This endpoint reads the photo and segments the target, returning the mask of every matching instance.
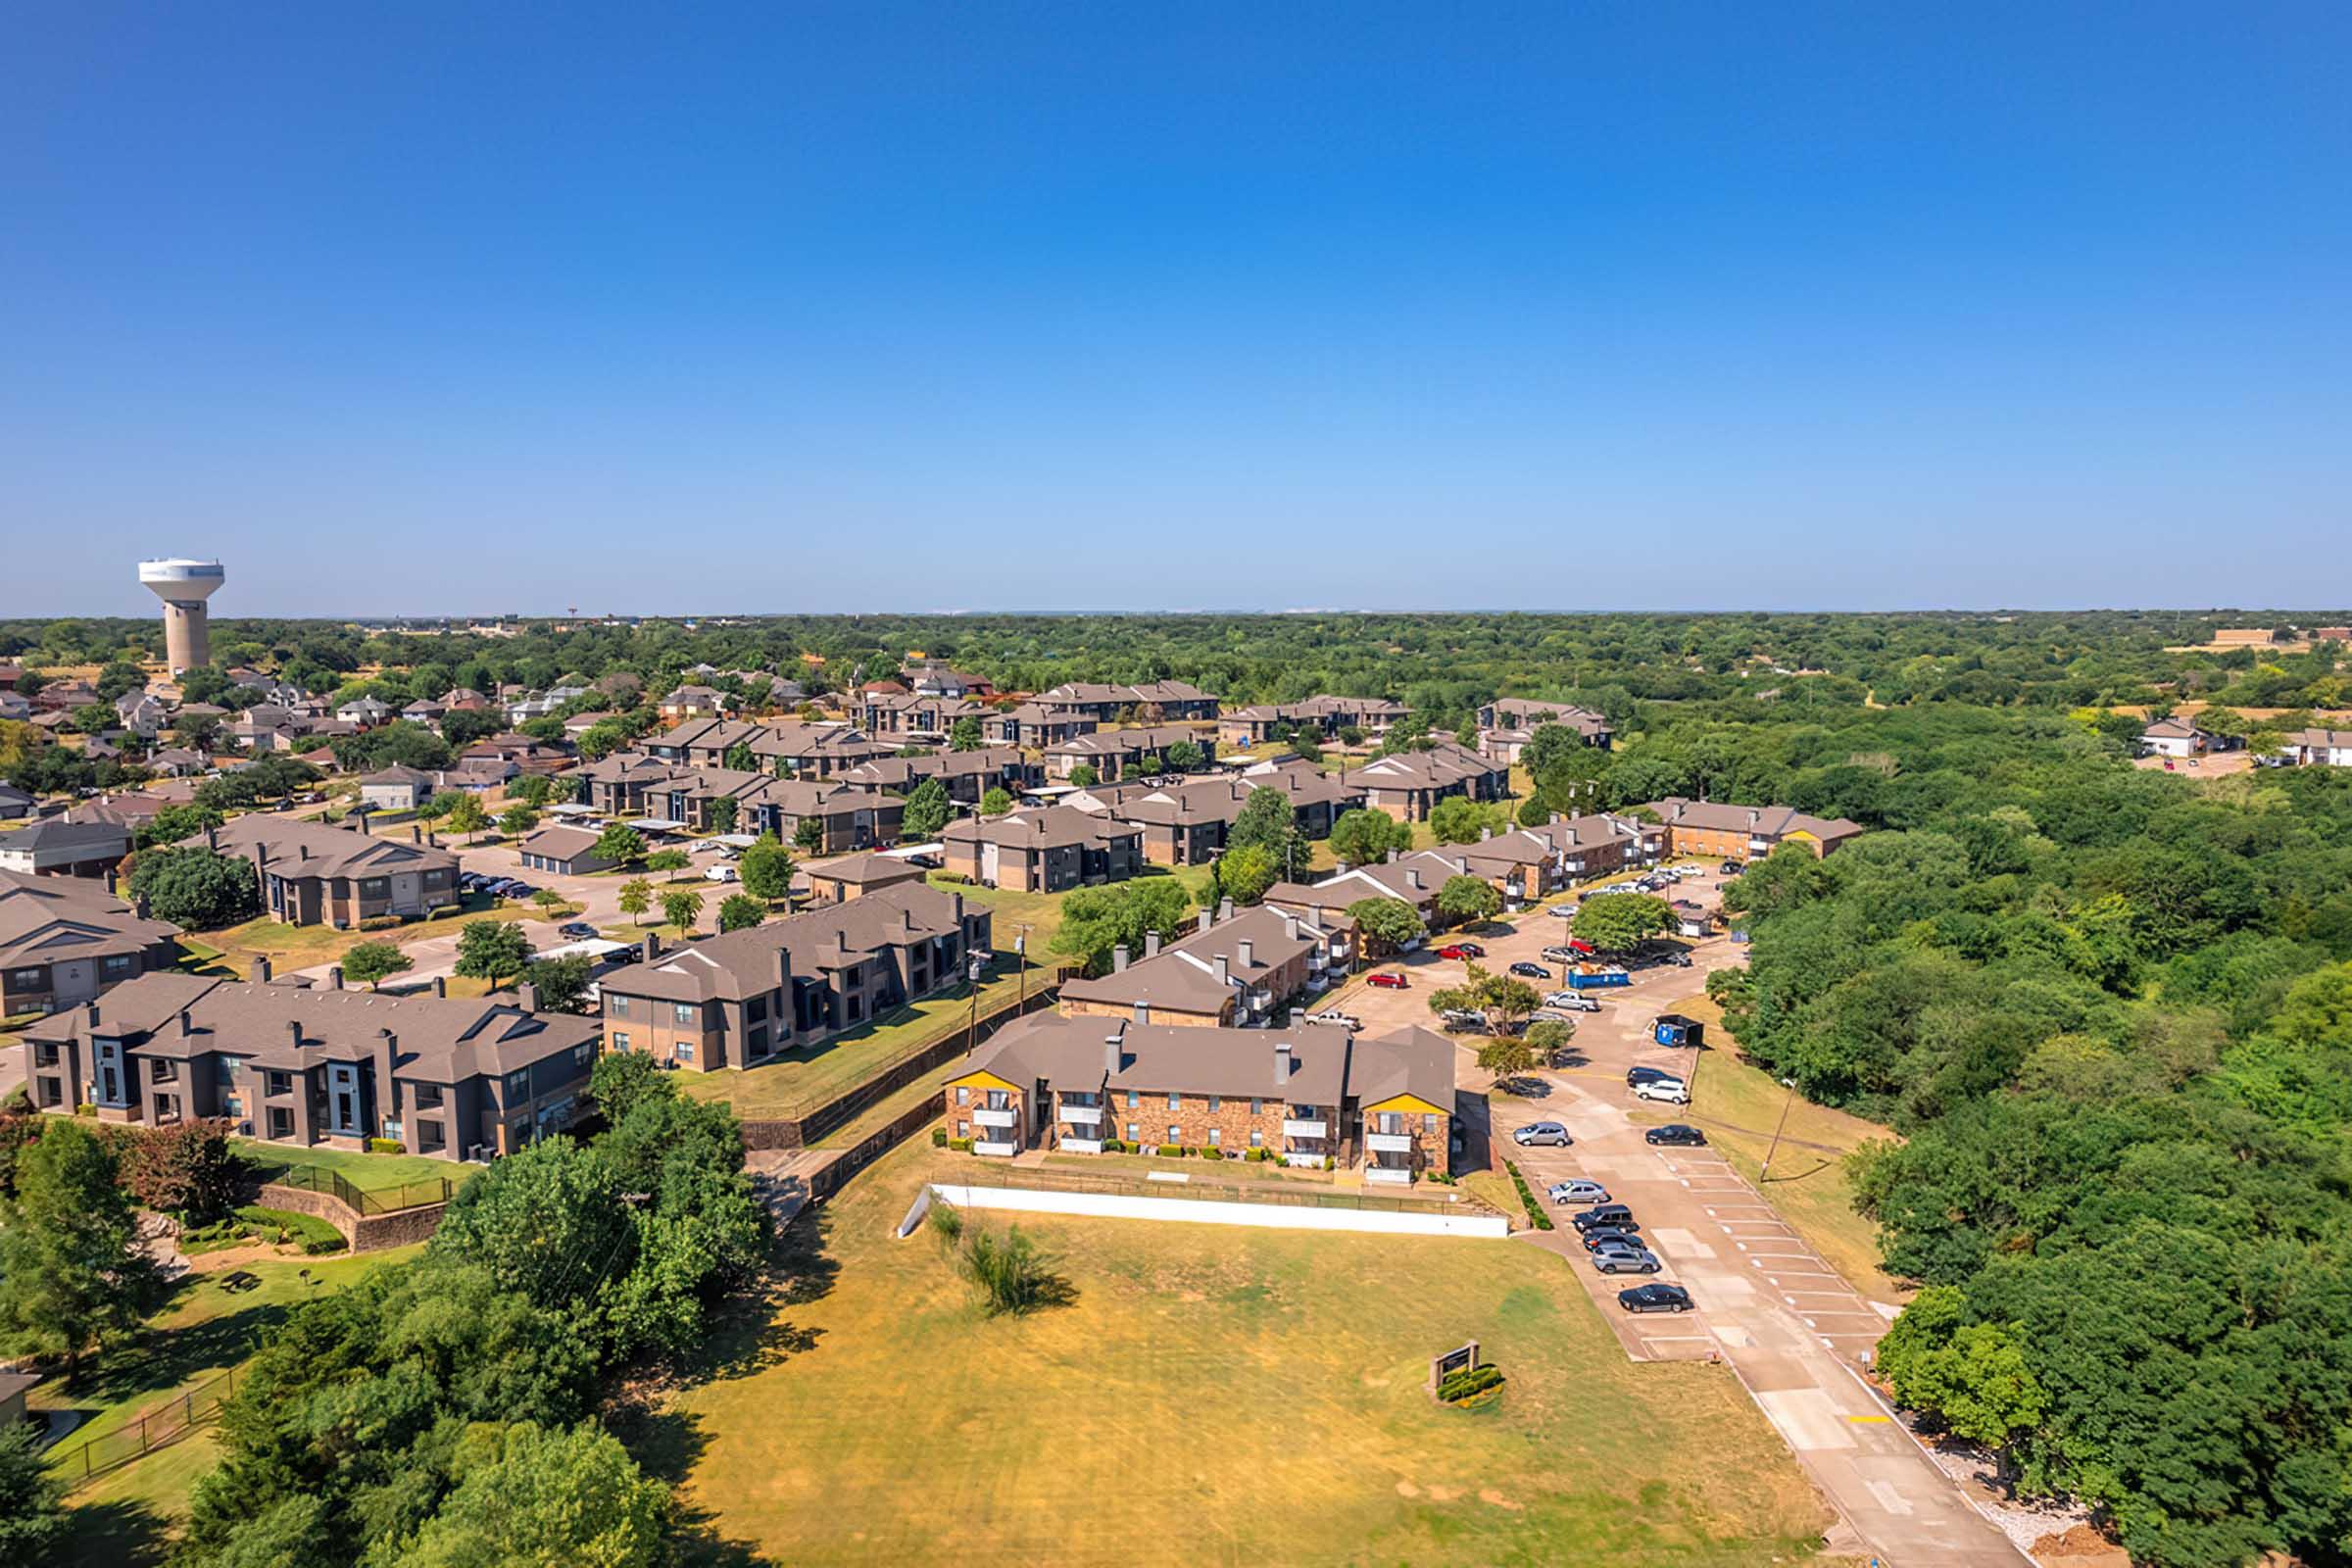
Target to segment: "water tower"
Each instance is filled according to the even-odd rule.
[[[139,580],[163,601],[169,673],[175,674],[210,663],[207,601],[224,582],[223,568],[218,561],[163,559],[143,561],[139,566]]]

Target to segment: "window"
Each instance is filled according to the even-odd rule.
[[[1181,1128],[1175,1124],[1169,1124],[1166,1129],[1165,1143],[1175,1145],[1181,1143]]]
[[[1130,1090],[1127,1096],[1127,1108],[1137,1108],[1140,1103],[1140,1096],[1138,1091]]]
[[[287,1140],[293,1136],[293,1119],[291,1111],[284,1107],[270,1107],[268,1112],[268,1137],[272,1140]]]
[[[584,1043],[572,1049],[572,1059],[575,1069],[584,1069],[589,1065],[593,1050],[592,1044]]]
[[[1221,1107],[1221,1097],[1213,1095],[1208,1099],[1208,1108],[1211,1113],[1219,1111]]]
[[[614,1031],[611,1037],[613,1050],[617,1052],[627,1052],[632,1048],[629,1034],[625,1031]]]
[[[33,989],[44,988],[46,984],[46,971],[41,968],[21,968],[11,972],[10,981],[11,988],[25,989]]]
[[[1435,1136],[1438,1130],[1438,1118],[1436,1114],[1426,1113],[1422,1117],[1422,1132],[1428,1136]]]
[[[440,1085],[424,1084],[411,1085],[415,1105],[419,1110],[439,1108],[443,1102],[443,1091]]]
[[[695,1047],[693,1043],[681,1041],[673,1047],[673,1055],[677,1060],[686,1061],[691,1061],[695,1059]]]
[[[969,1105],[969,1088],[964,1086],[957,1086],[956,1093],[956,1102],[958,1106]]]
[[[618,996],[607,993],[604,998],[605,1010],[609,1016],[625,1018],[630,1016],[630,999],[624,996]]]
[[[268,1096],[282,1096],[291,1093],[290,1074],[282,1071],[265,1070],[265,1091]]]
[[[1130,1143],[1140,1142],[1140,1136],[1138,1124],[1131,1121],[1125,1124],[1125,1140]]]
[[[175,1062],[165,1060],[151,1062],[151,1082],[158,1084],[168,1084],[177,1082],[177,1066]]]
[[[767,1005],[764,998],[755,997],[747,1002],[745,1011],[747,1023],[757,1023],[764,1021],[766,1017]]]
[[[514,1071],[506,1074],[503,1099],[510,1103],[529,1097],[530,1074],[527,1068]]]
[[[1249,1138],[1250,1147],[1254,1148],[1262,1147],[1263,1139],[1262,1133],[1258,1128],[1253,1128],[1250,1131]]]
[[[970,1136],[969,1124],[967,1120],[959,1119],[956,1123],[956,1137],[965,1138]]]
[[[676,1025],[700,1028],[701,1010],[699,1004],[673,1004],[673,1021]]]
[[[1011,1107],[1007,1091],[991,1089],[986,1091],[986,1107],[992,1110],[1004,1110]]]
[[[1253,1097],[1250,1102],[1250,1115],[1255,1116],[1262,1114],[1262,1102],[1260,1098]]]
[[[859,985],[861,965],[853,964],[844,971],[843,983],[846,987],[855,988]]]
[[[1221,1129],[1212,1127],[1208,1131],[1207,1139],[1209,1147],[1221,1147]]]
[[[128,956],[108,956],[103,958],[104,974],[111,976],[124,975],[130,972],[134,959]]]
[[[446,1147],[442,1123],[434,1120],[419,1121],[417,1128],[419,1151],[423,1152],[437,1152]]]
[[[44,1077],[39,1080],[41,1093],[41,1102],[44,1107],[53,1108],[61,1106],[64,1102],[62,1085],[56,1077]]]
[[[1167,1095],[1167,1107],[1171,1110],[1179,1109],[1181,1098],[1179,1094],[1172,1092]]]

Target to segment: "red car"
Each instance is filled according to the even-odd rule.
[[[1591,944],[1580,939],[1571,938],[1566,944],[1571,950],[1588,956],[1595,956],[1597,950]]]
[[[1368,981],[1369,985],[1380,988],[1391,989],[1406,989],[1409,985],[1408,977],[1399,972],[1383,971],[1370,974]]]
[[[1437,955],[1440,958],[1452,959],[1465,959],[1485,956],[1485,949],[1476,943],[1460,942],[1439,949]]]

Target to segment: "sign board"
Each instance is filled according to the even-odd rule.
[[[1459,1348],[1432,1358],[1429,1388],[1433,1394],[1447,1376],[1476,1368],[1479,1364],[1480,1346],[1478,1341],[1471,1341]]]

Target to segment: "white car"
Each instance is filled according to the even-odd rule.
[[[1684,1083],[1667,1078],[1642,1082],[1634,1089],[1635,1097],[1640,1100],[1677,1104],[1690,1103],[1690,1091]]]
[[[1346,1012],[1334,1009],[1318,1012],[1308,1015],[1307,1021],[1311,1023],[1341,1025],[1352,1030],[1360,1030],[1362,1026],[1360,1020]]]
[[[704,874],[706,880],[717,883],[734,883],[740,880],[739,870],[731,864],[717,864],[707,868]]]

